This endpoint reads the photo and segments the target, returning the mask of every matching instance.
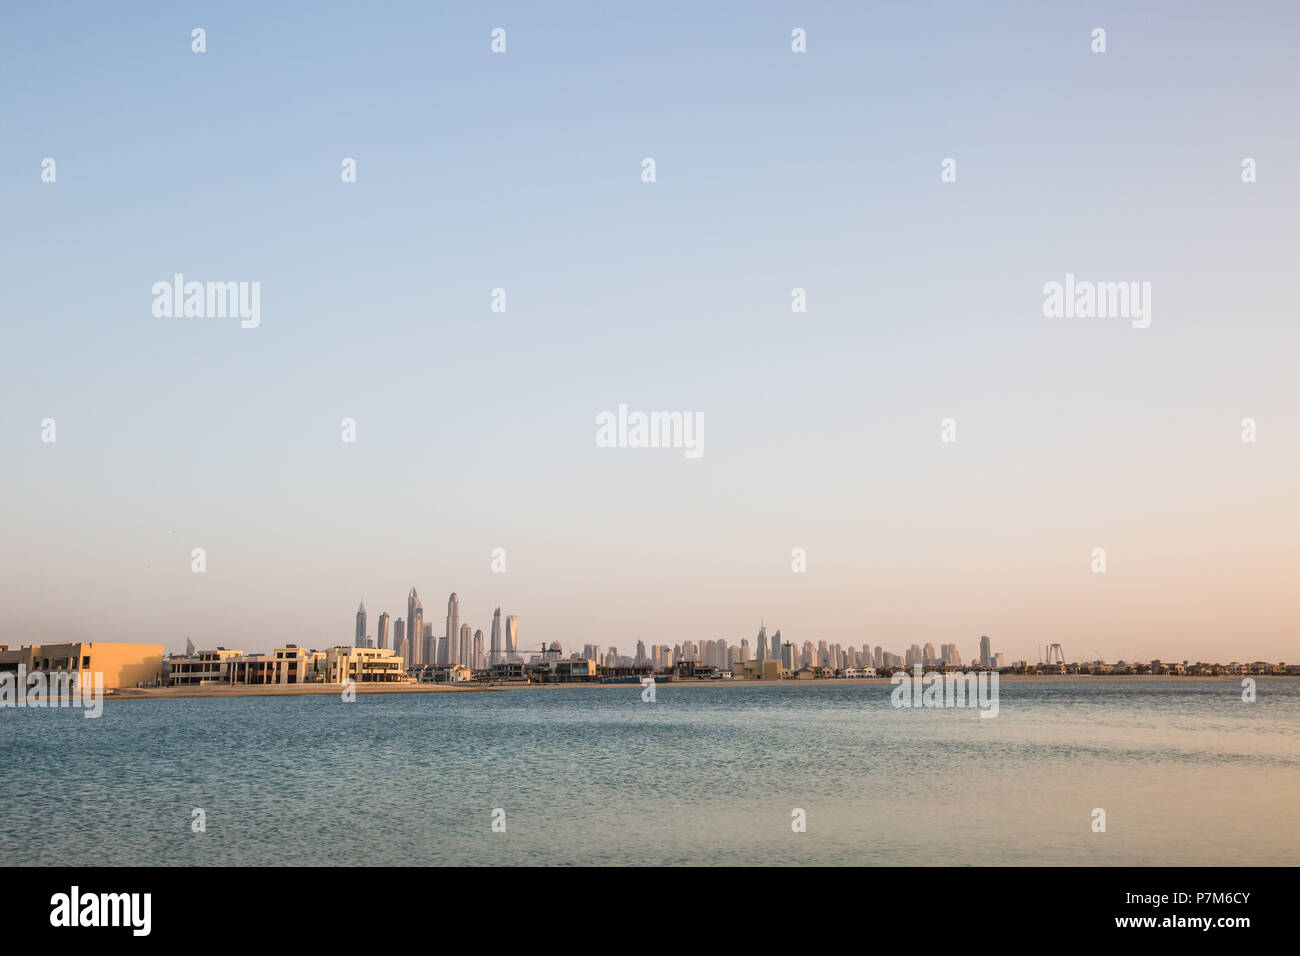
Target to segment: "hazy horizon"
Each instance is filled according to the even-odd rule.
[[[493,608],[519,616],[519,646],[613,647],[754,638],[761,620],[786,640],[881,646],[956,643],[969,662],[985,633],[1010,662],[1057,642],[1071,659],[1292,661],[1299,656],[1300,420],[1295,283],[1300,196],[1294,115],[1300,6],[1189,3],[1145,9],[1107,1],[1072,10],[1020,2],[995,11],[954,3],[843,10],[819,4],[662,6],[610,15],[600,4],[267,8],[254,4],[23,7],[0,10],[6,136],[0,150],[7,234],[0,534],[6,644],[99,640],[242,648],[351,644],[357,606],[403,618],[412,585],[439,635],[449,592],[460,594],[462,622],[489,633]],[[617,407],[702,414],[704,451],[597,447],[596,417]],[[151,287],[179,273],[196,282],[260,282],[260,320],[155,317]],[[1150,320],[1044,317],[1044,285],[1066,279],[1151,283]],[[791,29],[807,30],[807,53],[791,52]],[[1093,28],[1107,29],[1107,52],[1089,50]],[[191,52],[192,28],[206,29],[206,53]],[[807,312],[791,312],[793,288],[807,290]],[[507,53],[489,50],[496,27],[507,30]],[[1245,157],[1258,162],[1258,182],[1241,182]],[[490,310],[493,289],[507,290],[507,312]],[[356,183],[340,181],[343,159],[356,159]],[[206,550],[206,573],[191,572],[193,548]],[[44,158],[57,160],[57,181],[41,182]],[[641,182],[644,157],[656,159],[656,182]],[[958,179],[941,183],[941,161],[952,157]],[[1106,573],[1092,572],[1093,548],[1105,548]],[[807,572],[791,572],[794,548],[805,549]],[[355,420],[356,442],[341,441],[341,420]]]

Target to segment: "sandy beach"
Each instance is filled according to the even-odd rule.
[[[337,695],[343,693],[343,684],[299,684],[295,685],[243,685],[227,686],[124,688],[111,691],[105,699],[170,699],[325,695]],[[567,683],[459,684],[392,684],[388,683],[356,684],[357,694],[446,693],[467,693],[514,690],[568,690],[580,688],[639,688],[639,684],[619,683],[571,682]],[[1138,675],[1002,675],[999,682],[1105,682],[1158,681],[1162,682],[1241,681],[1243,677],[1235,675],[1212,676]],[[714,686],[732,687],[749,686],[802,686],[820,684],[891,684],[890,678],[844,678],[800,680],[700,680],[690,679],[661,682],[658,686],[689,687]],[[1287,675],[1248,675],[1256,680],[1287,679]]]

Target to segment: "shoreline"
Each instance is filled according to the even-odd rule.
[[[343,689],[343,684],[296,684],[280,685],[190,686],[116,689],[106,693],[103,700],[151,700],[236,698],[247,697],[340,695]],[[519,690],[557,690],[601,688],[640,689],[641,684],[584,682],[543,683],[491,685],[471,682],[467,685],[451,684],[356,684],[357,695],[386,694],[471,693]],[[1000,675],[999,682],[1013,683],[1116,682],[1145,681],[1174,682],[1239,681],[1247,677],[1255,680],[1300,679],[1295,675],[1219,675],[1215,676],[1147,675]],[[678,680],[656,683],[658,687],[724,686],[729,687],[754,686],[855,685],[891,685],[891,678],[869,678],[833,678],[766,680]]]

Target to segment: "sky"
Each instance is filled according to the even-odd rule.
[[[0,210],[4,223],[0,399],[0,644],[101,640],[244,648],[351,644],[357,604],[401,618],[412,585],[439,632],[449,592],[459,592],[462,621],[488,632],[494,607],[518,616],[521,649],[558,639],[566,649],[755,637],[760,621],[796,643],[957,644],[968,660],[983,633],[1012,660],[1057,641],[1068,659],[1293,660],[1300,656],[1296,261],[1300,252],[1300,8],[1291,3],[1044,3],[268,4],[10,4],[0,11]],[[260,320],[156,317],[152,287],[179,272],[191,281],[260,282]],[[1064,278],[1151,284],[1149,328],[1120,317],[1045,317],[1044,285]],[[597,447],[596,416],[619,407],[703,416],[704,450]],[[792,311],[792,289],[806,289],[807,311]],[[193,28],[205,29],[206,53],[191,51]],[[492,29],[505,29],[506,52],[492,53]],[[1257,181],[1242,182],[1242,159],[1255,159]]]

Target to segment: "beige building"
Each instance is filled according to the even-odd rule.
[[[339,685],[349,678],[357,683],[372,682],[399,682],[409,680],[402,658],[390,649],[344,646],[329,648],[323,655],[322,668],[325,682]]]
[[[782,676],[782,666],[780,661],[774,657],[761,660],[755,660],[737,661],[733,669],[736,679],[751,680],[779,680]]]
[[[343,683],[347,678],[359,682],[392,682],[408,680],[402,659],[394,650],[345,646],[319,651],[288,645],[274,649],[270,654],[246,654],[241,651],[221,648],[199,652],[192,656],[172,657],[169,683],[173,686],[212,684],[276,685],[314,683]]]
[[[63,644],[24,645],[15,650],[0,650],[0,671],[17,672],[20,663],[28,673],[39,671],[49,674],[55,672],[78,673],[80,681],[95,673],[102,673],[105,689],[129,688],[160,681],[163,657],[163,645],[99,642],[82,642]]]
[[[174,656],[169,661],[170,671],[168,680],[169,686],[187,686],[229,682],[229,662],[242,656],[242,652],[218,647],[216,650],[201,651],[193,655],[184,657]]]
[[[173,686],[187,686],[209,684],[275,685],[333,682],[331,671],[356,673],[357,669],[351,662],[351,657],[365,657],[360,668],[364,680],[377,679],[369,674],[378,671],[387,673],[395,661],[401,671],[401,660],[394,651],[363,648],[336,648],[327,652],[288,645],[274,649],[270,654],[248,654],[241,651],[222,648],[202,651],[190,656],[171,658],[169,683]],[[349,666],[339,666],[339,651],[355,651],[357,655],[349,655]],[[368,666],[364,662],[371,654],[377,659]]]

